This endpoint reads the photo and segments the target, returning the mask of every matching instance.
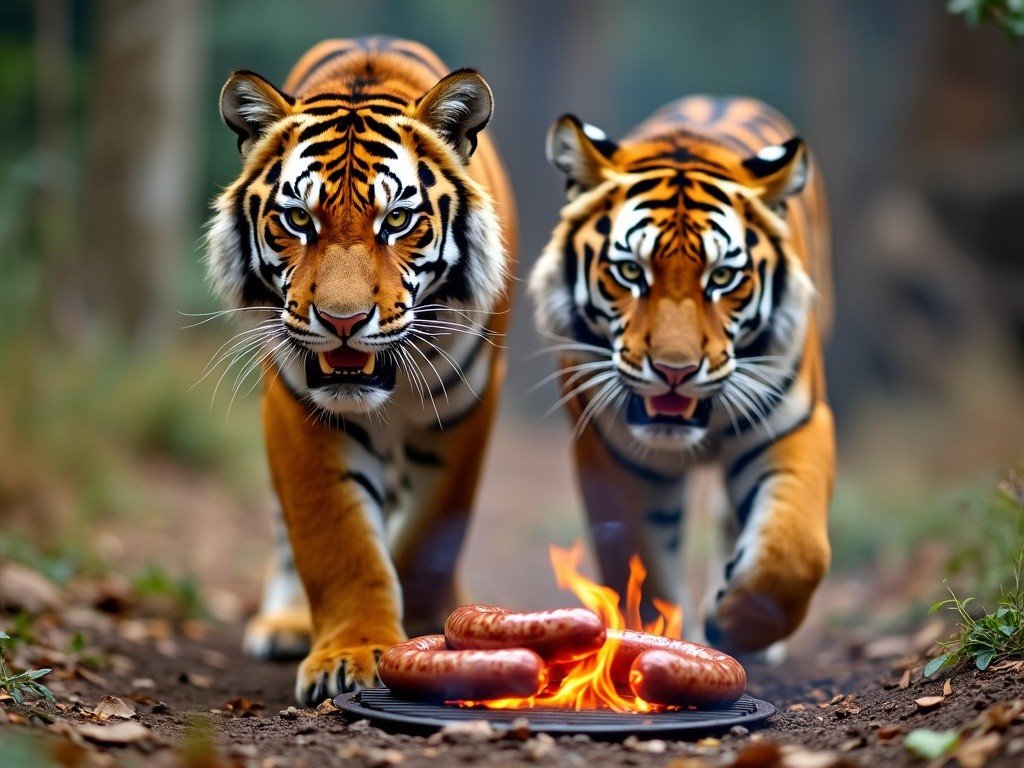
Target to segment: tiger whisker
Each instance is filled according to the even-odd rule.
[[[443,379],[427,355],[416,344],[410,344],[411,349],[421,356],[430,367],[434,373],[442,390],[446,403],[450,403],[446,387]],[[438,346],[427,340],[422,340],[426,343],[432,346],[442,354],[452,367],[459,378],[469,386],[464,377],[460,369],[454,359]]]
[[[612,367],[615,364],[610,360],[603,361],[592,361],[564,367],[546,376],[529,388],[526,392],[531,393],[542,387],[546,384],[562,376],[571,372],[576,372],[566,380],[564,386],[569,386],[583,374],[589,371]]]
[[[194,328],[210,322],[218,318],[227,316],[238,313],[251,312],[280,312],[280,308],[271,306],[260,306],[256,307],[241,307],[208,312],[192,313],[184,312],[179,310],[178,314],[185,317],[199,318],[203,319],[189,325],[181,326],[182,330]]]
[[[433,331],[432,335],[448,335],[452,333],[458,333],[471,336],[475,336],[482,339],[497,349],[506,349],[507,347],[494,341],[493,338],[503,338],[504,334],[490,331],[484,328],[463,325],[449,322],[417,318],[412,325],[414,329],[418,329],[422,331]]]
[[[236,334],[218,348],[211,357],[199,379],[191,386],[194,387],[200,383],[212,373],[220,363],[229,357],[234,356],[237,350],[253,342],[255,338],[265,336],[270,339],[278,332],[276,319],[264,321],[252,328],[244,330]]]
[[[423,386],[426,390],[430,402],[439,426],[442,422],[438,411],[434,394],[426,380],[425,375],[407,349],[410,348],[420,354],[434,372],[442,389],[447,404],[448,401],[448,394],[443,381],[436,369],[425,354],[414,344],[409,344],[408,347],[403,347],[405,353],[410,364],[410,368],[416,370],[422,381]]]
[[[414,386],[419,398],[421,409],[425,407],[425,380],[421,371],[412,359],[408,351],[401,346],[391,350],[386,350],[384,354],[393,358],[396,366],[400,367],[407,375],[410,381]],[[429,388],[426,393],[429,395]]]
[[[730,379],[721,392],[728,397],[747,421],[756,428],[761,426],[769,437],[774,437],[774,432],[768,423],[768,414],[762,402],[757,399],[756,394],[747,391],[739,380]]]
[[[248,340],[235,351],[216,383],[211,398],[211,411],[216,398],[217,393],[224,379],[235,364],[244,358],[248,358],[243,367],[255,356],[259,354],[260,349],[265,345],[271,343],[283,335],[279,330]],[[227,352],[216,365],[228,358]]]
[[[562,394],[559,398],[541,417],[546,418],[557,410],[578,394],[588,389],[604,384],[610,380],[614,380],[618,375],[616,371],[609,371],[605,373],[593,376],[571,390]]]
[[[259,372],[246,394],[251,393],[259,383],[262,378],[262,372],[265,368],[265,363],[273,357],[281,347],[285,346],[290,342],[285,338],[271,348],[262,352],[257,351],[236,378],[233,387],[233,393],[227,409],[227,415],[231,410],[234,402],[242,388],[244,382],[254,370]]]
[[[617,379],[612,379],[606,383],[588,403],[581,413],[570,438],[574,441],[579,438],[591,422],[604,408],[609,400],[615,396],[622,385]]]
[[[434,349],[446,360],[458,377],[467,387],[474,396],[479,400],[480,398],[469,382],[456,359],[446,350],[439,345],[430,340],[432,337],[427,334],[419,333],[416,329],[412,329],[412,333],[423,343]],[[413,348],[417,350],[434,369],[434,367],[430,362],[428,357],[417,347],[413,344]],[[440,376],[438,375],[439,382],[443,383]]]

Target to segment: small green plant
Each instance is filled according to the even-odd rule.
[[[953,557],[950,569],[952,574],[968,577],[973,594],[982,596],[961,598],[947,585],[951,598],[935,603],[930,610],[931,615],[942,609],[953,610],[958,616],[958,631],[953,638],[940,644],[942,653],[926,665],[924,672],[926,678],[944,667],[953,668],[972,660],[979,670],[984,670],[997,660],[1024,657],[1024,497],[1024,467],[1011,471],[997,485],[995,494],[981,509],[980,517],[971,528],[975,532]],[[992,612],[983,608],[985,602],[996,606]]]
[[[993,23],[1004,31],[1011,38],[1024,36],[1024,0],[947,0],[947,9],[950,13],[963,15],[971,26],[976,26],[984,22]]]
[[[950,589],[951,598],[935,603],[931,608],[931,614],[943,608],[956,611],[959,617],[959,633],[954,639],[940,643],[943,653],[928,663],[923,671],[926,678],[945,666],[956,667],[971,659],[979,670],[985,670],[994,661],[1013,658],[1024,658],[1024,585],[1021,580],[1024,567],[1024,548],[1021,548],[1014,567],[1014,582],[1011,588],[1003,590],[995,611],[986,613],[976,618],[968,609],[974,598],[959,599]]]
[[[171,575],[158,564],[151,563],[132,579],[132,592],[135,597],[148,604],[151,608],[168,611],[178,618],[185,620],[206,618],[209,614],[197,580],[192,574],[185,574],[177,578]]]
[[[6,658],[2,643],[0,643],[0,691],[4,691],[17,703],[23,703],[26,695],[33,695],[42,697],[50,701],[56,701],[53,692],[37,681],[52,671],[51,669],[27,670],[19,674],[13,674],[7,669]],[[4,632],[0,630],[0,642],[11,638]]]

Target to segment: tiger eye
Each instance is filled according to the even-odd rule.
[[[288,225],[297,230],[305,230],[310,228],[312,223],[312,218],[308,211],[303,208],[297,207],[291,207],[285,210],[286,221]]]
[[[632,282],[639,281],[643,275],[643,270],[640,264],[635,261],[622,261],[618,266],[620,273],[625,280]]]
[[[712,284],[717,287],[721,287],[726,285],[732,280],[736,270],[726,267],[719,267],[712,271],[709,279]]]
[[[396,208],[388,213],[385,218],[385,224],[392,229],[397,229],[402,227],[409,221],[409,213],[408,209],[402,208]]]

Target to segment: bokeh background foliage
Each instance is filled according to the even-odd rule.
[[[864,0],[637,0],[513,0],[481,2],[458,0],[96,0],[8,0],[0,5],[0,536],[7,556],[27,557],[21,541],[74,563],[171,561],[167,568],[250,594],[266,536],[267,491],[252,377],[237,382],[238,367],[203,373],[235,326],[195,315],[217,309],[202,278],[201,239],[209,202],[238,170],[234,139],[218,119],[218,90],[232,68],[253,68],[279,84],[301,52],[323,37],[383,33],[422,40],[453,66],[475,66],[489,80],[497,101],[492,125],[520,199],[520,275],[525,277],[556,219],[562,183],[543,159],[544,132],[559,113],[573,112],[617,137],[667,100],[692,92],[743,93],[767,100],[788,115],[816,152],[826,173],[834,230],[836,329],[828,351],[830,388],[839,426],[841,466],[833,517],[838,568],[933,569],[981,512],[995,480],[1021,458],[1024,429],[1024,274],[1018,230],[1024,203],[1024,68],[1012,35],[1016,3]],[[484,490],[484,518],[471,535],[468,568],[489,562],[487,550],[510,529],[523,549],[570,538],[579,529],[578,508],[567,468],[567,434],[560,415],[541,421],[555,390],[527,391],[551,369],[531,328],[529,304],[520,289],[511,334],[507,395]],[[527,482],[534,494],[512,497]]]

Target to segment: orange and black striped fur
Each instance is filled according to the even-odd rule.
[[[706,640],[731,652],[756,652],[789,635],[799,625],[828,566],[827,510],[834,476],[833,421],[825,396],[821,342],[828,323],[828,229],[820,176],[805,146],[781,115],[753,99],[698,96],[668,104],[618,144],[570,115],[557,120],[549,136],[548,157],[566,176],[569,200],[530,280],[540,330],[559,340],[562,397],[575,423],[577,472],[604,580],[624,594],[630,553],[639,552],[650,571],[647,585],[657,597],[677,601],[681,528],[686,485],[698,463],[717,462],[722,468],[735,524],[731,554],[708,607]]]
[[[207,263],[212,282],[229,306],[253,309],[262,322],[239,337],[237,349],[264,354],[263,424],[270,471],[285,523],[258,615],[247,628],[246,648],[264,658],[308,652],[299,668],[295,695],[310,705],[338,692],[374,684],[378,654],[410,633],[436,629],[458,601],[454,575],[505,370],[502,349],[490,338],[505,330],[513,269],[514,209],[506,174],[484,129],[493,111],[491,90],[475,70],[448,71],[433,53],[419,44],[382,37],[321,42],[299,61],[280,90],[250,71],[233,73],[221,93],[222,116],[237,136],[243,164],[240,176],[218,197],[208,235]]]

